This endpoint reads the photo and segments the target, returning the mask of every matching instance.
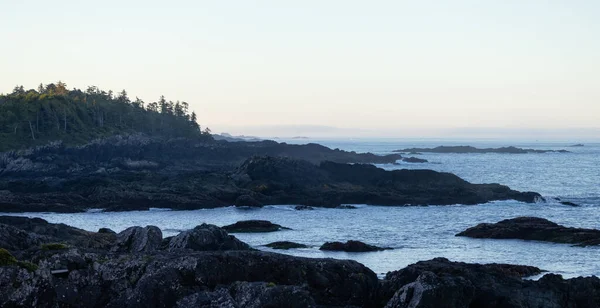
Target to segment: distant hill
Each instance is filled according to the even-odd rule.
[[[105,91],[91,85],[85,91],[77,89],[67,90],[66,84],[59,82],[55,84],[41,85],[36,89],[25,90],[22,86],[15,87],[12,93],[0,96],[0,151],[25,148],[37,145],[45,144],[51,141],[60,140],[67,144],[82,144],[98,138],[120,134],[138,132],[153,136],[180,137],[195,137],[210,138],[208,129],[203,133],[196,121],[197,115],[193,112],[189,113],[189,105],[185,102],[178,102],[167,101],[162,95],[158,101],[147,103],[138,98],[131,100],[125,90],[115,94],[111,91]]]

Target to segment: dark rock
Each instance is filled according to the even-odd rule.
[[[578,144],[571,145],[571,147],[582,147],[585,145],[580,143]]]
[[[314,210],[314,208],[310,206],[304,205],[299,205],[294,207],[295,210]]]
[[[98,231],[98,233],[116,234],[116,232],[108,228],[100,228]]]
[[[249,195],[242,195],[237,198],[236,197],[235,204],[237,206],[257,207],[261,207],[264,205]]]
[[[239,240],[222,229],[214,225],[203,224],[191,230],[184,231],[170,239],[168,243],[167,251],[175,251],[183,249],[188,249],[198,251],[212,251],[235,250],[251,250],[252,248],[247,244]]]
[[[340,205],[335,208],[339,209],[357,209],[357,207],[352,205]]]
[[[117,234],[117,239],[111,251],[116,252],[148,252],[156,250],[161,247],[162,239],[162,232],[158,227],[154,226],[141,227],[137,226],[135,227],[131,227]]]
[[[288,241],[277,241],[279,242],[274,242],[264,245],[268,247],[275,249],[279,249],[284,250],[298,248],[308,248],[308,246],[306,245]]]
[[[355,252],[366,252],[387,250],[393,248],[383,248],[363,243],[364,242],[350,240],[345,243],[339,242],[327,242],[320,247],[320,250],[336,251]]]
[[[520,217],[501,221],[493,224],[487,223],[483,223],[457,234],[457,236],[462,236],[474,238],[513,239],[533,240],[550,242],[575,244],[581,246],[600,245],[600,230],[592,229],[573,228],[562,226],[542,218],[532,217]]]
[[[403,158],[402,161],[410,163],[426,163],[429,161],[425,159],[421,159],[416,157],[410,157],[408,158]]]
[[[396,152],[416,152],[439,153],[493,153],[514,154],[537,153],[559,152],[560,153],[569,153],[569,151],[563,150],[546,150],[526,149],[518,148],[513,146],[496,148],[485,148],[481,149],[470,146],[440,146],[433,148],[413,148],[393,151]]]
[[[274,224],[269,221],[261,220],[248,220],[244,221],[240,221],[233,224],[221,227],[228,232],[235,233],[251,233],[270,232],[281,231],[279,230],[290,229],[281,226],[277,224]]]
[[[443,258],[439,258],[428,261],[419,262],[401,270],[388,273],[381,284],[381,305],[387,307],[418,307],[423,308],[446,307],[580,307],[600,307],[600,281],[597,277],[577,278],[566,280],[559,276],[550,274],[543,277],[538,281],[526,280],[521,278],[541,273],[538,268],[525,266],[501,264],[470,264],[458,262],[451,262]]]
[[[560,203],[564,205],[572,206],[574,207],[578,207],[579,205],[575,203],[568,201],[561,201]]]

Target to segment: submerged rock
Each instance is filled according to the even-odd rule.
[[[577,207],[580,205],[569,201],[560,201],[561,204],[570,206]]]
[[[308,246],[306,245],[288,241],[277,241],[279,242],[274,242],[264,245],[267,247],[269,247],[273,249],[279,249],[284,250],[298,248],[308,248]]]
[[[260,220],[247,220],[245,221],[239,221],[235,223],[230,225],[225,226],[221,227],[228,232],[235,233],[250,233],[273,232],[283,230],[288,228],[283,227],[280,225],[271,223],[270,221]]]
[[[314,208],[310,206],[304,205],[299,205],[294,207],[295,210],[314,210]]]
[[[581,246],[600,245],[600,230],[566,227],[542,218],[532,217],[519,217],[517,218],[503,220],[497,223],[483,223],[459,233],[456,235],[474,238],[513,239],[533,240],[550,242],[575,244]]]
[[[388,250],[393,248],[383,248],[371,245],[358,241],[350,240],[345,243],[339,242],[327,242],[320,247],[320,250],[338,251],[353,252],[366,252]]]
[[[340,205],[334,208],[338,209],[357,209],[357,207],[352,205]]]
[[[191,230],[184,231],[170,239],[168,243],[167,251],[175,251],[183,249],[188,249],[198,251],[213,251],[236,250],[252,250],[252,248],[247,244],[230,235],[224,230],[214,225],[207,224],[203,224]]]

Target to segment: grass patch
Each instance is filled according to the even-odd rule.
[[[38,268],[39,267],[35,264],[30,262],[24,261],[18,261],[17,264],[18,266],[27,270],[30,272],[35,272]]]
[[[14,265],[18,262],[14,256],[8,251],[6,249],[0,248],[0,266],[5,266]]]

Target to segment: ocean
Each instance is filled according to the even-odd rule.
[[[390,207],[371,205],[357,205],[357,209],[331,209],[317,208],[312,211],[297,211],[290,205],[277,205],[256,209],[244,209],[231,207],[190,211],[172,211],[164,209],[111,213],[95,211],[71,214],[45,213],[24,213],[16,215],[42,218],[55,223],[63,223],[95,232],[101,227],[107,227],[119,232],[130,226],[155,225],[162,229],[164,236],[169,236],[203,223],[209,223],[221,226],[241,220],[254,219],[269,220],[293,230],[259,234],[234,234],[239,238],[259,249],[312,258],[354,259],[366,265],[380,276],[421,260],[443,257],[456,261],[483,263],[506,263],[530,265],[568,277],[600,275],[599,247],[574,247],[570,245],[518,240],[475,239],[455,237],[456,233],[482,222],[493,222],[520,216],[542,217],[566,226],[600,229],[600,143],[587,143],[582,147],[570,147],[570,142],[533,142],[425,140],[365,139],[328,140],[292,139],[287,143],[302,143],[313,142],[344,150],[388,154],[397,149],[446,145],[470,145],[478,147],[516,146],[523,148],[558,150],[565,149],[573,153],[499,154],[438,154],[406,155],[427,159],[429,163],[406,163],[377,165],[387,170],[402,169],[428,169],[453,173],[472,183],[500,183],[517,190],[540,192],[548,201],[543,203],[527,204],[514,201],[505,201],[474,205],[431,206],[421,207]],[[318,249],[325,241],[341,241],[358,240],[375,245],[395,249],[378,252],[361,253],[327,252]],[[310,249],[272,250],[263,246],[271,242],[284,240],[308,244]],[[562,206],[555,198],[576,203],[581,207]]]

